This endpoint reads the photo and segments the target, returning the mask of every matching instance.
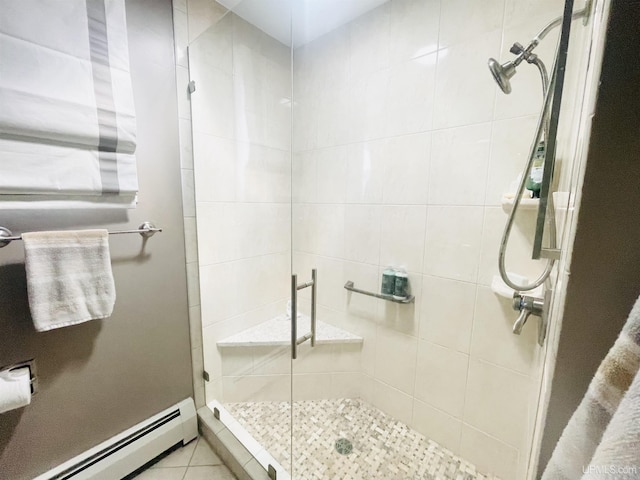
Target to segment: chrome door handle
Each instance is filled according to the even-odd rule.
[[[312,280],[302,284],[297,284],[297,275],[293,273],[291,280],[291,343],[292,359],[297,359],[297,346],[311,339],[311,346],[314,347],[316,342],[316,313],[317,291],[317,270],[312,268]],[[308,287],[312,287],[311,294],[311,313],[310,332],[300,337],[297,336],[297,292]]]

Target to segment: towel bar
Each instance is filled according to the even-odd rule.
[[[162,232],[162,228],[156,227],[152,222],[144,222],[136,229],[107,232],[111,235],[122,234],[139,233],[142,237],[147,238],[151,237],[157,232]],[[9,229],[0,226],[0,249],[13,241],[22,240],[22,235],[15,236],[14,237]]]

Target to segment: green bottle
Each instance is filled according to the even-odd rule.
[[[526,184],[526,188],[532,192],[532,198],[539,198],[542,184],[545,156],[545,141],[539,141],[531,169],[527,178]]]

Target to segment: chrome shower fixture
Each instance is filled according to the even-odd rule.
[[[563,17],[560,16],[547,24],[529,43],[526,48],[516,41],[511,47],[510,52],[516,56],[516,58],[501,64],[493,58],[488,59],[488,66],[496,82],[505,94],[509,94],[512,90],[510,80],[516,74],[516,68],[523,60],[538,67],[541,73],[543,81],[543,89],[548,88],[545,84],[546,69],[543,63],[533,51],[552,29],[558,26],[562,23]],[[573,13],[572,20],[579,18],[588,18],[591,8],[591,0],[588,0],[583,9]]]
[[[516,64],[512,61],[508,61],[501,65],[500,63],[493,58],[489,58],[488,65],[490,70],[495,80],[505,94],[508,94],[512,92],[510,80],[516,73]]]
[[[553,90],[549,84],[555,85],[558,74],[558,61],[560,42],[558,42],[552,73],[551,82],[544,64],[533,51],[549,32],[562,23],[564,17],[560,16],[547,24],[531,41],[527,47],[515,42],[509,51],[517,56],[513,60],[501,64],[493,58],[489,59],[488,66],[494,78],[504,93],[508,95],[511,91],[510,79],[515,75],[517,66],[524,60],[538,68],[541,77],[543,94],[543,107],[539,118],[529,156],[515,195],[513,205],[506,224],[500,244],[498,259],[498,268],[500,276],[506,285],[518,292],[531,290],[545,283],[549,277],[554,265],[554,258],[548,258],[543,272],[535,281],[522,285],[509,278],[506,267],[506,251],[516,214],[519,208],[521,199],[526,187],[526,180],[535,160],[538,144],[543,138],[546,142],[549,137],[551,114],[550,106],[553,99]],[[572,14],[571,19],[583,18],[583,24],[587,26],[592,6],[592,0],[586,0],[584,8]],[[556,235],[554,219],[550,224],[550,248],[556,248]],[[515,327],[516,333],[526,320],[526,316],[521,316]],[[549,205],[552,218],[554,214],[552,196]]]

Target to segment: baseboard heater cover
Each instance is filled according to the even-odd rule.
[[[116,480],[126,476],[173,446],[180,443],[185,444],[197,437],[197,419],[193,398],[188,398],[69,460],[61,465],[35,478],[35,480]]]

